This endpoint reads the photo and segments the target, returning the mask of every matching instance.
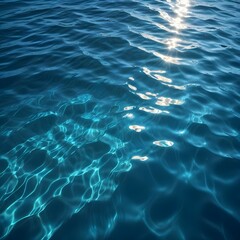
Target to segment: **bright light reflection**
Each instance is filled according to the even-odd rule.
[[[155,76],[157,80],[164,82],[170,83],[173,81],[171,79],[157,74],[154,74],[154,76]]]
[[[134,109],[134,106],[128,106],[124,107],[124,110],[126,111]]]
[[[156,108],[150,107],[140,107],[139,110],[144,111],[148,113],[157,114],[165,113],[167,114],[170,112],[162,110]]]
[[[127,114],[123,116],[123,118],[127,118],[132,119],[134,118],[134,115],[131,113],[127,113]]]
[[[180,63],[180,59],[179,58],[175,58],[170,56],[164,55],[155,51],[151,52],[157,57],[161,58],[163,61],[174,64],[178,64]]]
[[[131,125],[130,124],[129,129],[133,130],[137,132],[140,132],[146,128],[144,126],[136,125]]]
[[[153,96],[153,97],[157,97],[157,94],[156,93],[146,92],[146,95]]]
[[[143,72],[147,75],[159,81],[166,82],[166,83],[170,83],[173,81],[169,78],[165,77],[159,74],[162,74],[166,72],[167,71],[157,70],[151,70],[145,67],[143,67]],[[150,95],[152,94],[148,94],[147,93],[145,94]]]
[[[136,87],[130,84],[128,84],[128,86],[131,90],[136,91],[138,89]]]
[[[183,17],[184,18],[186,17],[188,13],[188,9],[190,4],[189,0],[177,0],[176,4],[173,8],[172,6],[173,11],[177,14],[177,17],[175,18],[173,18],[172,25],[173,26],[177,29],[185,29],[186,27],[186,26],[183,21]]]
[[[136,93],[141,99],[146,100],[150,100],[151,98],[144,94],[140,93]]]
[[[170,38],[172,39],[168,39],[166,42],[167,46],[168,44],[168,49],[176,49],[177,45],[178,47],[178,42],[182,41],[178,38]]]
[[[184,102],[181,100],[169,98],[163,97],[159,97],[156,103],[156,105],[160,106],[164,106],[177,105],[182,105]]]
[[[148,157],[146,156],[134,156],[130,159],[135,160],[144,161],[148,160]]]
[[[171,0],[167,1],[171,7],[173,11],[176,15],[176,17],[172,17],[166,12],[162,10],[159,10],[159,13],[161,17],[162,18],[166,21],[174,28],[171,30],[177,34],[178,34],[180,30],[185,29],[186,29],[187,25],[184,22],[184,18],[187,17],[190,4],[190,0],[177,0],[175,4],[171,1],[169,1]],[[175,49],[179,46],[179,42],[182,41],[178,38],[174,37],[173,38],[169,38],[166,42],[167,46],[168,44],[168,49]],[[162,26],[159,26],[159,28],[162,28]]]
[[[164,82],[164,86],[165,85],[172,88],[179,90],[186,90],[186,86],[181,86],[169,84],[165,84]]]
[[[167,140],[161,140],[157,141],[154,141],[153,144],[158,146],[161,147],[170,147],[174,145],[175,144],[171,141]]]

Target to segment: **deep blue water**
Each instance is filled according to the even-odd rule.
[[[98,239],[129,240],[135,239],[150,240],[155,239],[178,240],[240,240],[240,29],[240,2],[236,0],[165,0],[120,0],[93,1],[69,0],[47,1],[1,0],[0,5],[0,205],[0,239],[13,240],[87,240]]]

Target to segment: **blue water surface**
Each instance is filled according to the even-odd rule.
[[[119,0],[93,1],[81,0],[38,0],[1,0],[0,5],[0,206],[0,239],[13,240],[90,240],[94,239],[127,240],[133,239],[152,240],[156,239],[177,240],[240,240],[240,29],[240,2],[236,0]]]

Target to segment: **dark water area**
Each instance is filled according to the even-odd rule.
[[[152,240],[156,239],[177,240],[240,240],[240,29],[240,1],[192,0],[137,0],[49,1],[43,0],[37,1],[1,0],[0,5],[0,212],[0,240],[52,240],[133,239]]]

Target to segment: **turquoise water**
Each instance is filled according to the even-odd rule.
[[[240,1],[172,0],[160,1],[156,0],[86,1],[48,1],[44,0],[34,1],[2,0],[0,4],[0,141],[0,239],[46,240],[139,239],[145,240],[160,239],[202,240],[207,239],[240,239],[240,82]]]

